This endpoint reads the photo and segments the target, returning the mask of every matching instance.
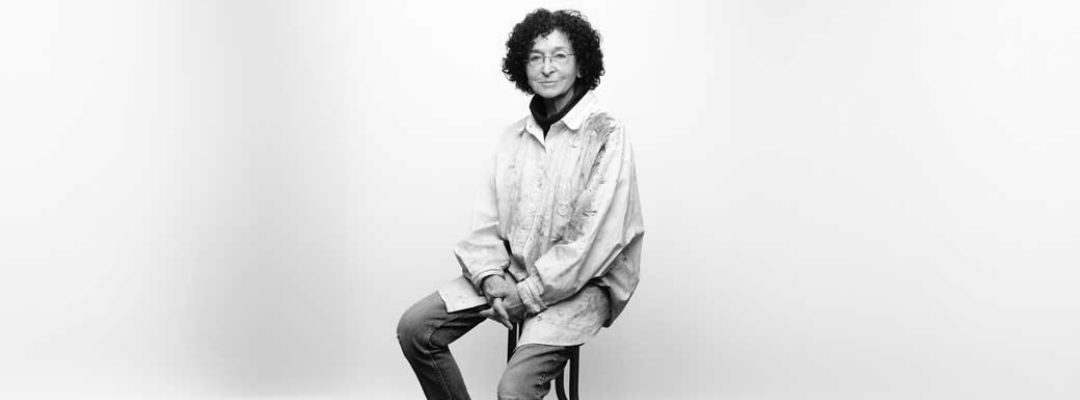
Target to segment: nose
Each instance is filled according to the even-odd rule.
[[[541,68],[541,72],[546,76],[550,75],[555,72],[554,64],[554,60],[548,57],[545,57],[542,64]]]

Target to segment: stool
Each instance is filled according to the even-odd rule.
[[[578,374],[580,365],[579,358],[579,352],[580,346],[570,346],[569,367],[569,400],[578,400]],[[521,333],[521,325],[516,322],[508,332],[507,360],[509,361],[512,356]],[[559,375],[556,379],[555,387],[557,396],[559,400],[568,400],[567,394],[564,388],[564,377],[566,374],[564,370],[564,373]]]

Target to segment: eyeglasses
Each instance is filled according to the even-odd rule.
[[[543,65],[546,59],[550,59],[554,65],[565,66],[568,62],[573,53],[568,53],[559,51],[549,56],[537,53],[533,53],[529,55],[527,62],[530,67],[539,67]]]

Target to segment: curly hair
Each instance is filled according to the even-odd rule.
[[[530,95],[535,93],[530,86],[526,72],[526,64],[528,56],[537,38],[546,36],[557,29],[566,35],[573,49],[580,75],[574,85],[590,90],[599,85],[600,77],[604,74],[603,55],[600,46],[601,36],[580,12],[573,10],[560,10],[553,12],[543,8],[539,8],[526,16],[521,22],[515,25],[506,43],[507,53],[503,60],[502,70],[509,81],[513,82],[518,89]]]

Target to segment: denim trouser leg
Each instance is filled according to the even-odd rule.
[[[485,320],[479,313],[483,307],[447,314],[442,298],[436,292],[419,301],[403,314],[397,329],[398,339],[403,352],[414,371],[427,398],[461,400],[469,398],[461,373],[447,346]],[[528,344],[516,349],[503,374],[497,390],[499,399],[523,400],[528,399],[542,399],[549,391],[551,381],[561,374],[568,360],[569,347]],[[500,345],[492,347],[492,353],[502,357],[505,346]]]
[[[550,382],[563,373],[565,366],[569,359],[569,347],[532,344],[527,344],[517,348],[509,361],[506,369],[498,385],[497,394],[499,400],[540,400],[550,391]]]
[[[436,292],[419,301],[404,313],[397,328],[398,339],[403,352],[419,380],[426,397],[430,399],[465,400],[469,398],[462,376],[454,358],[447,346],[486,319],[478,314],[482,308],[447,313],[441,297]]]

